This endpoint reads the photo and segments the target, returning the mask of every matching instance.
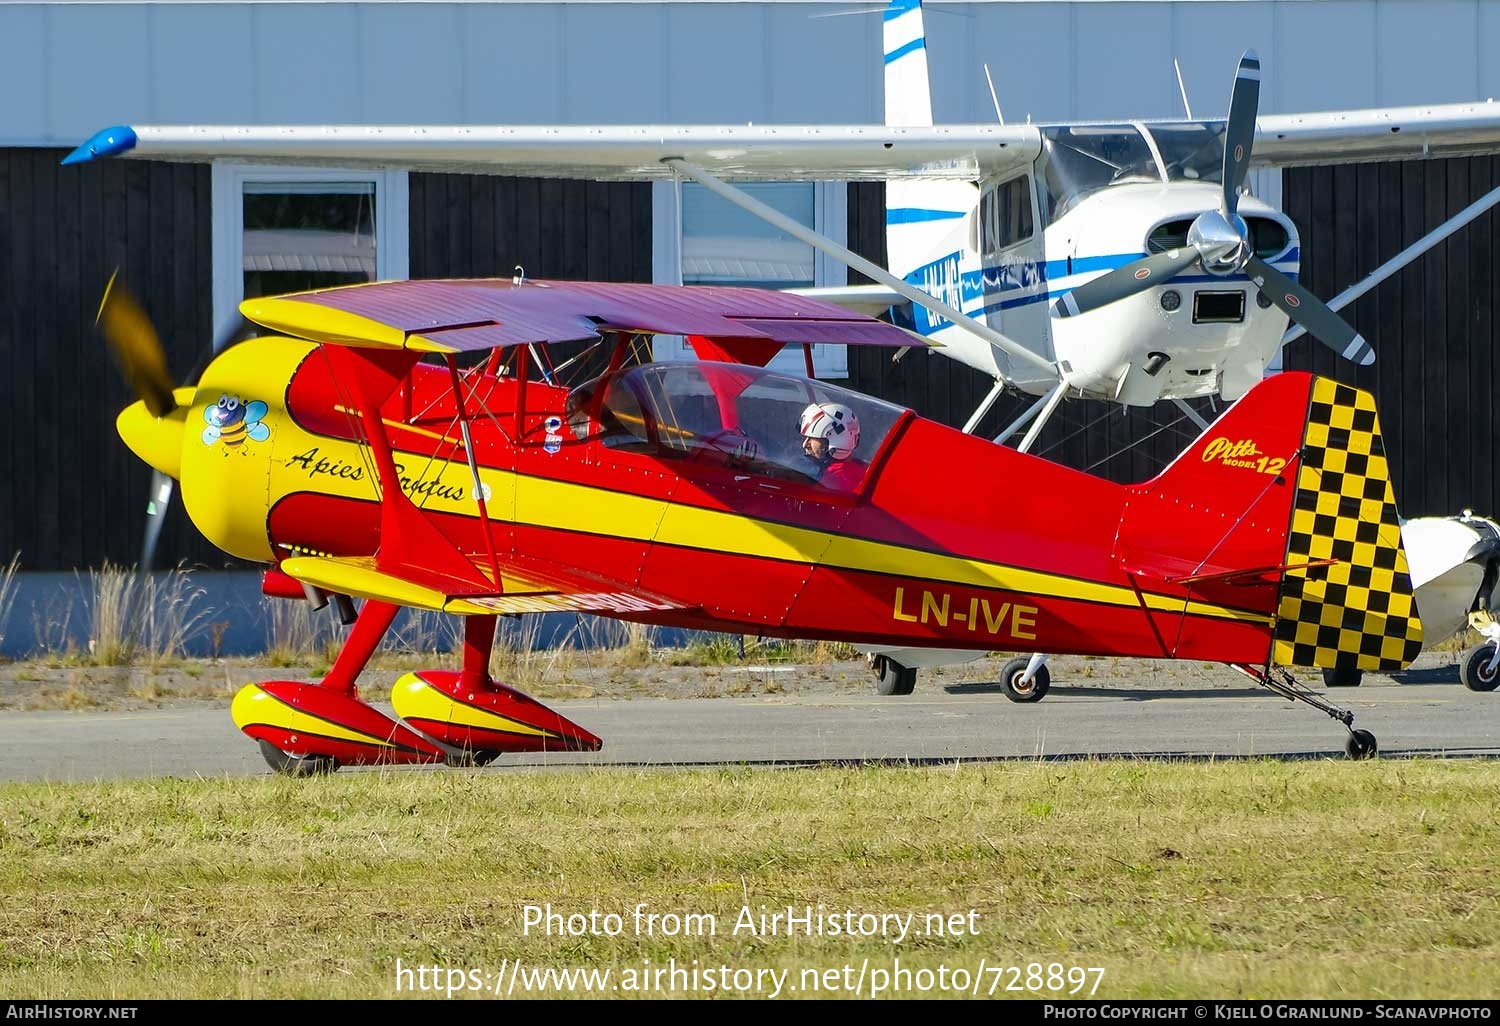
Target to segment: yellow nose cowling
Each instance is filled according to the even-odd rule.
[[[152,415],[141,400],[130,404],[119,414],[116,423],[118,433],[129,448],[149,466],[175,479],[180,478],[183,440],[187,415],[195,390],[190,388],[173,390],[178,405],[166,415],[159,418]]]

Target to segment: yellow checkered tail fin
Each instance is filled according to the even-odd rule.
[[[1319,376],[1312,384],[1284,564],[1296,568],[1285,572],[1281,581],[1271,661],[1278,665],[1356,670],[1390,671],[1407,667],[1421,650],[1422,628],[1416,606],[1374,398],[1367,392]]]

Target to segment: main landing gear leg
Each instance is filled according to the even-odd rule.
[[[368,705],[358,695],[356,681],[400,609],[394,604],[366,600],[346,641],[326,676],[318,683],[275,681],[246,685],[234,698],[231,710],[235,724],[258,743],[268,764],[280,774],[305,776],[331,772],[343,765],[426,763],[441,761],[445,753],[429,740]]]
[[[1235,668],[1265,688],[1291,701],[1300,701],[1322,711],[1345,726],[1350,735],[1345,746],[1347,755],[1353,759],[1365,759],[1374,757],[1378,751],[1376,739],[1371,732],[1352,727],[1354,716],[1352,711],[1331,705],[1296,679],[1290,672],[1279,668],[1273,669],[1268,673],[1260,668],[1243,664],[1232,664]]]

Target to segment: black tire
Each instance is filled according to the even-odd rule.
[[[1346,742],[1346,752],[1349,758],[1359,760],[1373,758],[1378,752],[1378,747],[1375,736],[1370,732],[1363,730],[1352,730]]]
[[[262,738],[257,742],[264,759],[271,768],[279,774],[292,777],[306,777],[329,774],[336,771],[340,765],[337,760],[330,756],[296,756],[288,754]]]
[[[443,761],[446,766],[456,768],[477,768],[486,766],[498,758],[501,753],[496,751],[466,749],[444,755]]]
[[[1362,681],[1363,671],[1355,669],[1325,668],[1322,671],[1325,687],[1358,687]]]
[[[1006,662],[1001,669],[1001,682],[1006,697],[1013,702],[1022,703],[1031,703],[1039,701],[1047,694],[1050,686],[1050,673],[1045,664],[1039,667],[1028,683],[1023,686],[1019,684],[1030,661],[1029,657],[1017,657]]]
[[[1485,668],[1494,654],[1495,646],[1494,642],[1485,642],[1473,648],[1465,655],[1461,667],[1460,675],[1463,682],[1470,690],[1482,692],[1494,691],[1500,682],[1500,665],[1486,673]]]
[[[876,691],[883,696],[902,696],[911,694],[916,682],[917,672],[916,668],[908,668],[884,656],[876,656],[873,667],[877,677]]]

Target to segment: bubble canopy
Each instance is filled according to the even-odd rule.
[[[868,465],[907,410],[828,383],[778,374],[761,368],[734,363],[685,361],[652,363],[604,375],[575,388],[568,397],[568,422],[578,439],[596,439],[609,448],[653,454],[662,458],[696,460],[734,467],[738,472],[806,483],[819,481],[819,466],[803,454],[799,419],[810,403],[834,403],[849,407],[859,422],[859,444],[849,459],[861,467]]]

